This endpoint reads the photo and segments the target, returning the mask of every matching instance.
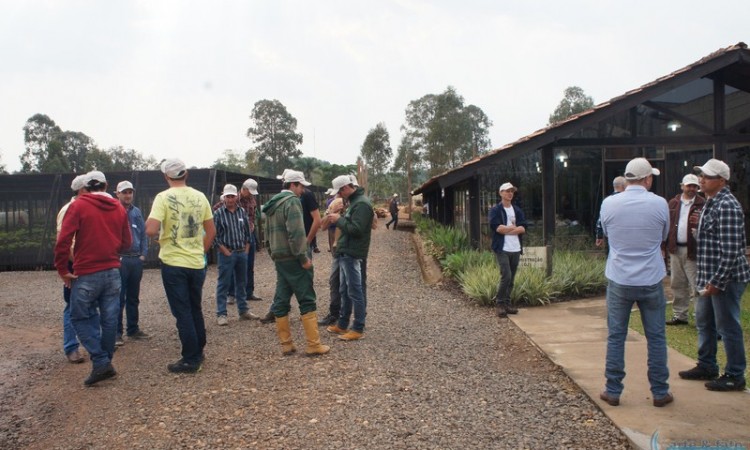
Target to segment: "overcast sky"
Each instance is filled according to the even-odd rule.
[[[467,104],[479,105],[494,123],[490,135],[494,149],[544,127],[567,87],[575,84],[600,103],[692,63],[714,51],[750,39],[748,0],[682,1],[512,1],[492,0],[426,1],[417,0],[329,1],[45,0],[0,0],[0,159],[10,172],[20,169],[19,157],[23,152],[23,125],[36,112],[50,116],[63,130],[82,131],[103,148],[121,145],[158,158],[182,157],[189,166],[208,167],[226,149],[245,151],[254,144],[245,136],[253,104],[260,99],[279,99],[297,120],[304,154],[344,165],[354,163],[367,132],[379,122],[385,122],[395,152],[400,141],[405,108],[410,101],[454,86]]]

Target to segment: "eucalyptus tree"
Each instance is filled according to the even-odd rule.
[[[297,120],[289,113],[284,105],[279,100],[261,100],[255,103],[250,117],[254,125],[247,130],[247,135],[256,145],[251,151],[257,151],[261,168],[271,174],[278,174],[286,167],[290,165],[292,159],[300,157],[302,153],[298,147],[303,141],[303,135],[297,132]]]
[[[577,86],[571,86],[565,89],[563,98],[552,114],[549,117],[548,125],[552,125],[560,122],[571,116],[587,110],[594,106],[594,101],[592,97],[588,96],[584,93],[583,89]]]
[[[385,196],[385,176],[391,163],[393,155],[393,151],[391,147],[389,134],[384,123],[381,122],[369,131],[361,147],[360,154],[367,171],[368,185],[368,192],[376,192]]]

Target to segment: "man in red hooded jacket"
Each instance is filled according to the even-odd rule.
[[[55,248],[54,257],[55,266],[65,285],[71,288],[71,321],[79,339],[90,355],[93,367],[90,375],[83,383],[88,386],[115,376],[116,372],[111,362],[114,351],[119,308],[119,299],[121,283],[119,272],[120,262],[119,255],[131,246],[131,234],[126,212],[120,203],[106,192],[107,184],[104,174],[97,171],[87,173],[85,187],[87,192],[70,205],[64,217]],[[73,265],[75,275],[69,272],[67,264],[72,241],[75,237],[76,244],[74,248]]]

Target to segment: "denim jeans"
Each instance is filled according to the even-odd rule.
[[[357,332],[363,332],[365,327],[366,311],[366,297],[364,291],[362,273],[362,264],[363,260],[346,255],[339,255],[340,289],[341,302],[342,302],[338,325],[342,329],[348,328],[353,309],[354,318],[351,329]]]
[[[514,284],[514,280],[520,260],[520,252],[508,252],[502,251],[495,253],[496,260],[501,272],[501,277],[496,298],[497,305],[510,305],[510,298]]]
[[[254,267],[257,249],[257,242],[254,234],[251,234],[251,238],[250,249],[247,255],[247,263],[246,286],[245,292],[247,300],[254,295],[254,290],[255,286],[254,279]],[[235,296],[235,279],[233,275],[230,281],[228,289],[228,296]]]
[[[118,269],[113,268],[86,275],[81,275],[72,282],[70,304],[71,320],[76,333],[82,344],[90,355],[94,368],[110,364],[114,353],[121,282]]]
[[[129,336],[139,332],[139,301],[140,285],[143,273],[143,263],[138,256],[121,256],[120,275],[121,279],[120,308],[118,318],[117,335],[123,336],[123,312],[125,312],[127,321],[125,330]]]
[[[63,345],[64,353],[67,355],[74,351],[78,350],[79,346],[79,342],[72,324],[70,310],[70,303],[71,289],[63,285],[63,296],[65,304],[63,312]],[[73,273],[72,263],[68,262],[68,272]]]
[[[746,361],[742,328],[740,323],[741,299],[746,287],[746,283],[740,282],[728,282],[725,290],[714,296],[709,297],[701,296],[696,301],[695,310],[698,335],[698,366],[715,373],[719,371],[716,358],[717,348],[717,333],[721,335],[727,358],[727,362],[724,372],[728,375],[734,377],[743,377],[746,369]]]
[[[662,282],[649,286],[631,286],[621,285],[609,280],[606,294],[608,333],[605,374],[606,378],[606,390],[608,394],[619,397],[624,387],[622,382],[626,374],[625,369],[624,353],[630,315],[634,304],[638,306],[647,342],[648,360],[648,369],[647,373],[653,398],[660,399],[669,392],[665,322],[666,299]]]
[[[227,256],[219,251],[217,259],[218,271],[218,279],[216,297],[217,310],[216,311],[217,316],[227,316],[227,298],[229,292],[230,283],[236,287],[233,293],[236,299],[239,312],[241,314],[248,310],[245,288],[246,284],[247,260],[247,254],[242,251],[236,251]],[[234,279],[235,283],[230,282]]]
[[[182,345],[182,358],[186,363],[197,365],[202,361],[203,350],[206,344],[206,332],[202,309],[202,291],[206,273],[205,269],[195,269],[173,266],[163,264],[161,269],[162,279],[171,312],[175,318],[179,337]]]
[[[339,257],[335,255],[332,258],[331,272],[329,278],[329,291],[330,299],[329,312],[331,316],[338,318],[340,313],[341,307],[340,280],[340,272]]]

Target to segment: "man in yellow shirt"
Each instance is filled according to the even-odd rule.
[[[185,165],[180,159],[169,159],[162,162],[161,169],[169,186],[167,190],[161,192],[155,197],[150,214],[146,222],[146,234],[153,238],[158,236],[160,248],[159,257],[162,263],[162,278],[170,309],[176,320],[178,332],[182,345],[182,358],[176,362],[168,365],[168,371],[175,373],[195,373],[201,370],[204,357],[203,350],[206,344],[206,335],[202,309],[202,291],[206,272],[205,253],[210,249],[216,233],[210,204],[203,193],[187,186],[186,182],[188,173]]]

